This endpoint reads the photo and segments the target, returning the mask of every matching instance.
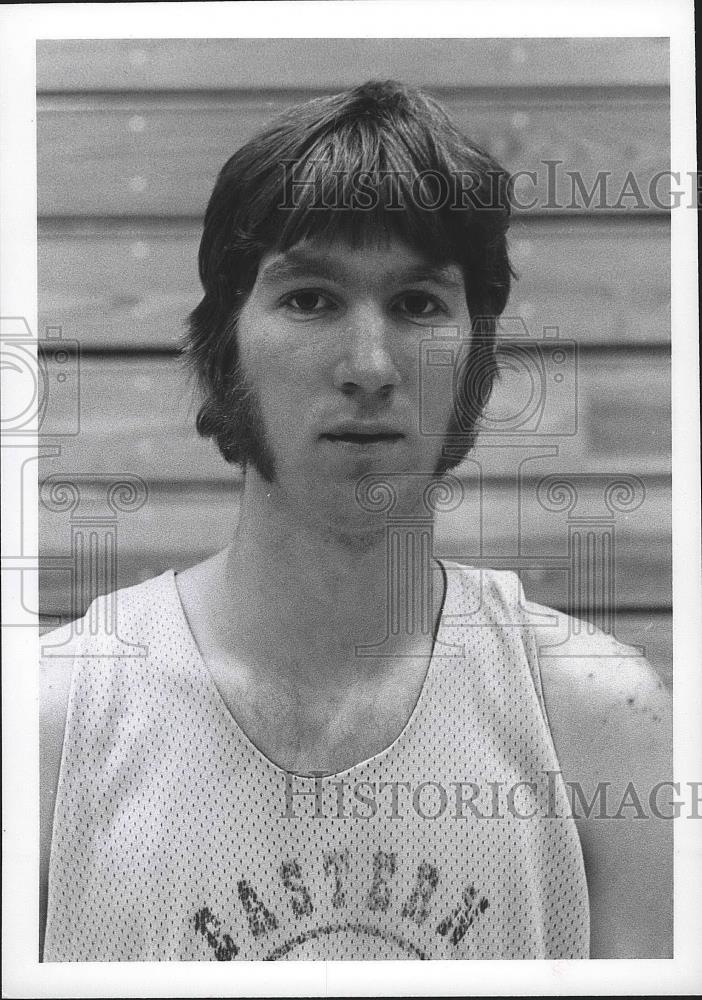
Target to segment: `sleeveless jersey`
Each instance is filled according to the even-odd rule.
[[[419,699],[402,732],[388,748],[336,775],[320,777],[290,775],[266,758],[242,731],[226,707],[201,656],[180,603],[173,570],[115,594],[117,630],[97,629],[103,596],[89,608],[75,655],[53,829],[44,961],[355,959],[587,959],[589,950],[589,908],[582,853],[544,711],[535,640],[523,618],[521,585],[513,573],[478,570],[443,560],[447,589],[429,666]]]

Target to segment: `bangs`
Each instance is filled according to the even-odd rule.
[[[437,105],[423,97],[424,116],[396,101],[390,108],[378,107],[377,96],[370,115],[360,100],[340,113],[333,98],[318,99],[305,106],[310,126],[300,120],[300,111],[282,116],[266,136],[260,155],[255,186],[245,178],[241,190],[246,195],[228,216],[237,223],[227,242],[238,251],[259,256],[272,250],[283,252],[303,241],[343,241],[355,247],[382,245],[395,237],[436,263],[456,262],[465,264],[472,231],[483,228],[491,215],[490,228],[506,230],[509,209],[498,201],[507,181],[492,183],[489,168],[496,166],[482,150],[468,144]],[[236,154],[227,166],[236,174]]]
[[[304,240],[334,241],[341,240],[355,247],[382,244],[395,237],[427,256],[442,262],[462,255],[460,246],[467,222],[465,208],[462,213],[454,203],[454,195],[443,165],[420,160],[416,153],[399,142],[397,136],[382,137],[372,133],[347,144],[346,137],[336,134],[327,137],[327,141],[299,159],[283,165],[270,190],[262,190],[262,198],[268,201],[269,211],[262,213],[261,237],[266,246],[283,251]]]

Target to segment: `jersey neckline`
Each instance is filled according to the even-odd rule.
[[[282,767],[269,758],[244,731],[226,704],[200,651],[189,623],[177,588],[174,569],[170,568],[162,574],[168,586],[168,595],[174,608],[183,637],[190,650],[192,659],[212,698],[221,719],[247,752],[253,755],[268,769],[280,776],[305,782],[327,781],[340,778],[373,764],[396,751],[416,727],[429,696],[429,690],[433,685],[438,668],[437,663],[443,657],[439,651],[444,643],[447,626],[445,622],[447,607],[452,607],[457,585],[453,578],[455,574],[447,571],[446,561],[434,556],[441,569],[444,586],[444,593],[434,634],[429,662],[419,694],[405,725],[391,743],[371,756],[333,773],[317,776],[290,771]]]

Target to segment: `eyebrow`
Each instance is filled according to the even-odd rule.
[[[316,277],[340,283],[348,277],[347,269],[326,257],[299,251],[290,251],[283,256],[275,259],[265,266],[260,273],[261,282],[272,283],[303,278]],[[422,263],[388,272],[387,279],[393,283],[433,282],[449,289],[463,289],[464,285],[462,277],[456,277],[448,267]]]

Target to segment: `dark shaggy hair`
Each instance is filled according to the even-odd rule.
[[[496,374],[496,320],[506,306],[512,275],[505,238],[510,216],[510,179],[497,162],[462,135],[436,101],[397,82],[369,82],[345,93],[311,100],[285,112],[234,154],[222,167],[207,208],[199,255],[199,272],[205,295],[190,316],[185,354],[205,398],[195,422],[200,435],[214,438],[223,457],[230,463],[253,464],[265,478],[273,479],[272,465],[265,460],[259,416],[239,364],[236,334],[237,317],[254,284],[261,259],[269,251],[283,252],[304,239],[344,240],[358,246],[394,235],[437,264],[456,263],[462,268],[472,328],[471,344],[466,361],[454,377],[455,408],[437,475],[457,465],[474,444],[477,421],[489,397]]]

